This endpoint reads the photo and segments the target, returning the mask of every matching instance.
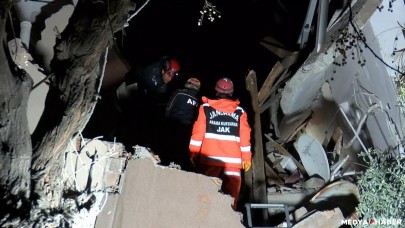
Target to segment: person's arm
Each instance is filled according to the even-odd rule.
[[[206,130],[206,118],[203,106],[200,106],[199,111],[198,117],[193,126],[192,134],[189,146],[190,153],[190,157],[194,158],[198,156],[200,152],[202,144],[203,141],[205,136]]]
[[[240,146],[241,152],[242,162],[247,162],[251,163],[252,154],[251,151],[251,141],[250,143],[251,135],[251,129],[248,123],[247,115],[245,111],[241,116],[240,119]]]
[[[174,93],[167,104],[166,108],[165,113],[166,118],[171,116],[173,108],[178,99],[178,94],[179,90],[175,91]]]

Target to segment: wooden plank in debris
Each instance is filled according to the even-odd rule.
[[[270,90],[269,92],[269,96],[273,95],[278,88],[278,87],[281,83],[283,81],[291,75],[291,74],[292,73],[287,70],[286,69],[276,82]],[[261,103],[259,103],[261,113],[265,111],[271,105],[273,101],[270,99],[266,100],[267,98],[264,101],[263,99]]]
[[[253,184],[251,189],[253,190],[253,198],[254,202],[259,203],[267,203],[267,196],[266,181],[264,160],[263,145],[262,141],[261,124],[259,108],[257,93],[257,80],[255,71],[251,70],[245,80],[246,86],[247,91],[249,91],[251,97],[253,112],[254,110],[254,123],[253,130],[254,134],[252,142],[254,146],[253,151],[254,151],[252,161]],[[268,219],[267,213],[264,209],[263,218],[262,216],[263,221],[267,221]]]
[[[269,111],[270,117],[270,121],[273,126],[274,130],[276,136],[279,137],[280,133],[278,117],[279,117],[278,113],[280,104],[281,94],[282,93],[278,93],[276,94],[272,94],[270,98],[272,101],[270,104]]]
[[[291,141],[298,133],[302,131],[302,130],[307,124],[307,122],[304,122],[294,130],[292,134],[291,132],[291,135],[282,143],[286,143]]]
[[[259,92],[259,103],[261,107],[261,112],[263,112],[263,107],[262,109],[263,104],[272,93],[276,90],[278,86],[286,77],[290,75],[288,72],[288,68],[292,66],[297,60],[299,56],[299,52],[293,52],[292,54],[284,58],[281,62],[277,62],[267,77],[261,88]],[[282,72],[283,74],[277,81],[273,86],[273,84],[275,80]]]
[[[272,69],[268,75],[259,92],[258,93],[258,102],[261,103],[270,95],[270,91],[272,87],[274,82],[279,75],[283,72],[284,68],[280,62],[276,62]]]
[[[302,164],[298,161],[282,146],[272,139],[269,135],[265,134],[264,134],[265,136],[269,141],[277,150],[278,151],[285,156],[291,157],[291,158],[300,171],[304,176],[308,176],[308,175],[305,169]]]
[[[287,50],[283,44],[272,37],[270,36],[266,36],[268,37],[264,37],[260,43],[263,46],[270,51],[276,55],[280,58],[284,58],[292,53],[290,52],[292,51]]]
[[[298,51],[292,53],[290,53],[292,54],[282,59],[281,63],[285,69],[286,69],[292,66],[297,60],[300,54],[300,52]]]
[[[293,115],[287,116],[284,117],[279,125],[280,131],[280,137],[278,138],[278,142],[283,143],[285,143],[292,139],[307,123],[312,114],[312,110],[307,110],[300,113],[297,113]]]

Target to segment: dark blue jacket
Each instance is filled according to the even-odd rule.
[[[157,62],[153,63],[149,65],[144,69],[137,72],[138,81],[138,85],[140,89],[144,91],[147,95],[156,95],[163,94],[167,92],[167,86],[163,81],[162,74],[163,76],[162,71],[165,69],[166,59],[162,59]]]
[[[163,94],[167,92],[167,86],[163,81],[162,76],[162,72],[165,68],[165,63],[166,61],[167,60],[163,59],[159,61],[149,65],[141,72],[140,79],[139,83],[140,87],[146,91],[146,93]]]
[[[166,117],[169,121],[173,120],[186,125],[192,125],[194,122],[197,116],[199,105],[199,100],[197,96],[199,92],[195,89],[183,88],[185,89],[180,89],[174,92],[171,98],[166,107]]]
[[[130,85],[134,83],[138,83],[138,89],[142,96],[146,95],[148,97],[152,98],[156,98],[160,97],[167,92],[167,84],[163,83],[162,73],[166,66],[166,62],[167,58],[162,58],[157,61],[149,65],[144,68],[139,67],[130,71],[127,75],[125,80],[127,85]]]

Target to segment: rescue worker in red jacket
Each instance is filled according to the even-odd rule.
[[[200,106],[198,117],[193,127],[189,148],[190,152],[190,160],[196,167],[198,172],[207,176],[218,177],[222,179],[222,191],[227,194],[231,195],[234,199],[233,209],[236,209],[239,194],[241,186],[241,168],[246,172],[251,168],[251,148],[250,137],[251,129],[248,123],[247,115],[243,108],[239,107],[239,100],[232,100],[233,89],[234,90],[232,81],[228,78],[223,78],[217,81],[215,89],[217,99],[213,100],[206,97],[202,97],[203,104]]]
[[[165,151],[171,152],[165,158],[161,155],[162,164],[173,162],[181,167],[182,170],[193,171],[193,167],[189,160],[188,147],[191,133],[193,125],[197,117],[199,105],[200,104],[199,91],[201,84],[199,79],[193,77],[188,79],[183,88],[176,90],[171,97],[166,107],[166,122],[165,126],[167,131],[162,138],[166,140]]]

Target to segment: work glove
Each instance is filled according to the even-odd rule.
[[[243,161],[242,164],[242,166],[245,172],[247,172],[251,167],[251,162],[249,161]]]

